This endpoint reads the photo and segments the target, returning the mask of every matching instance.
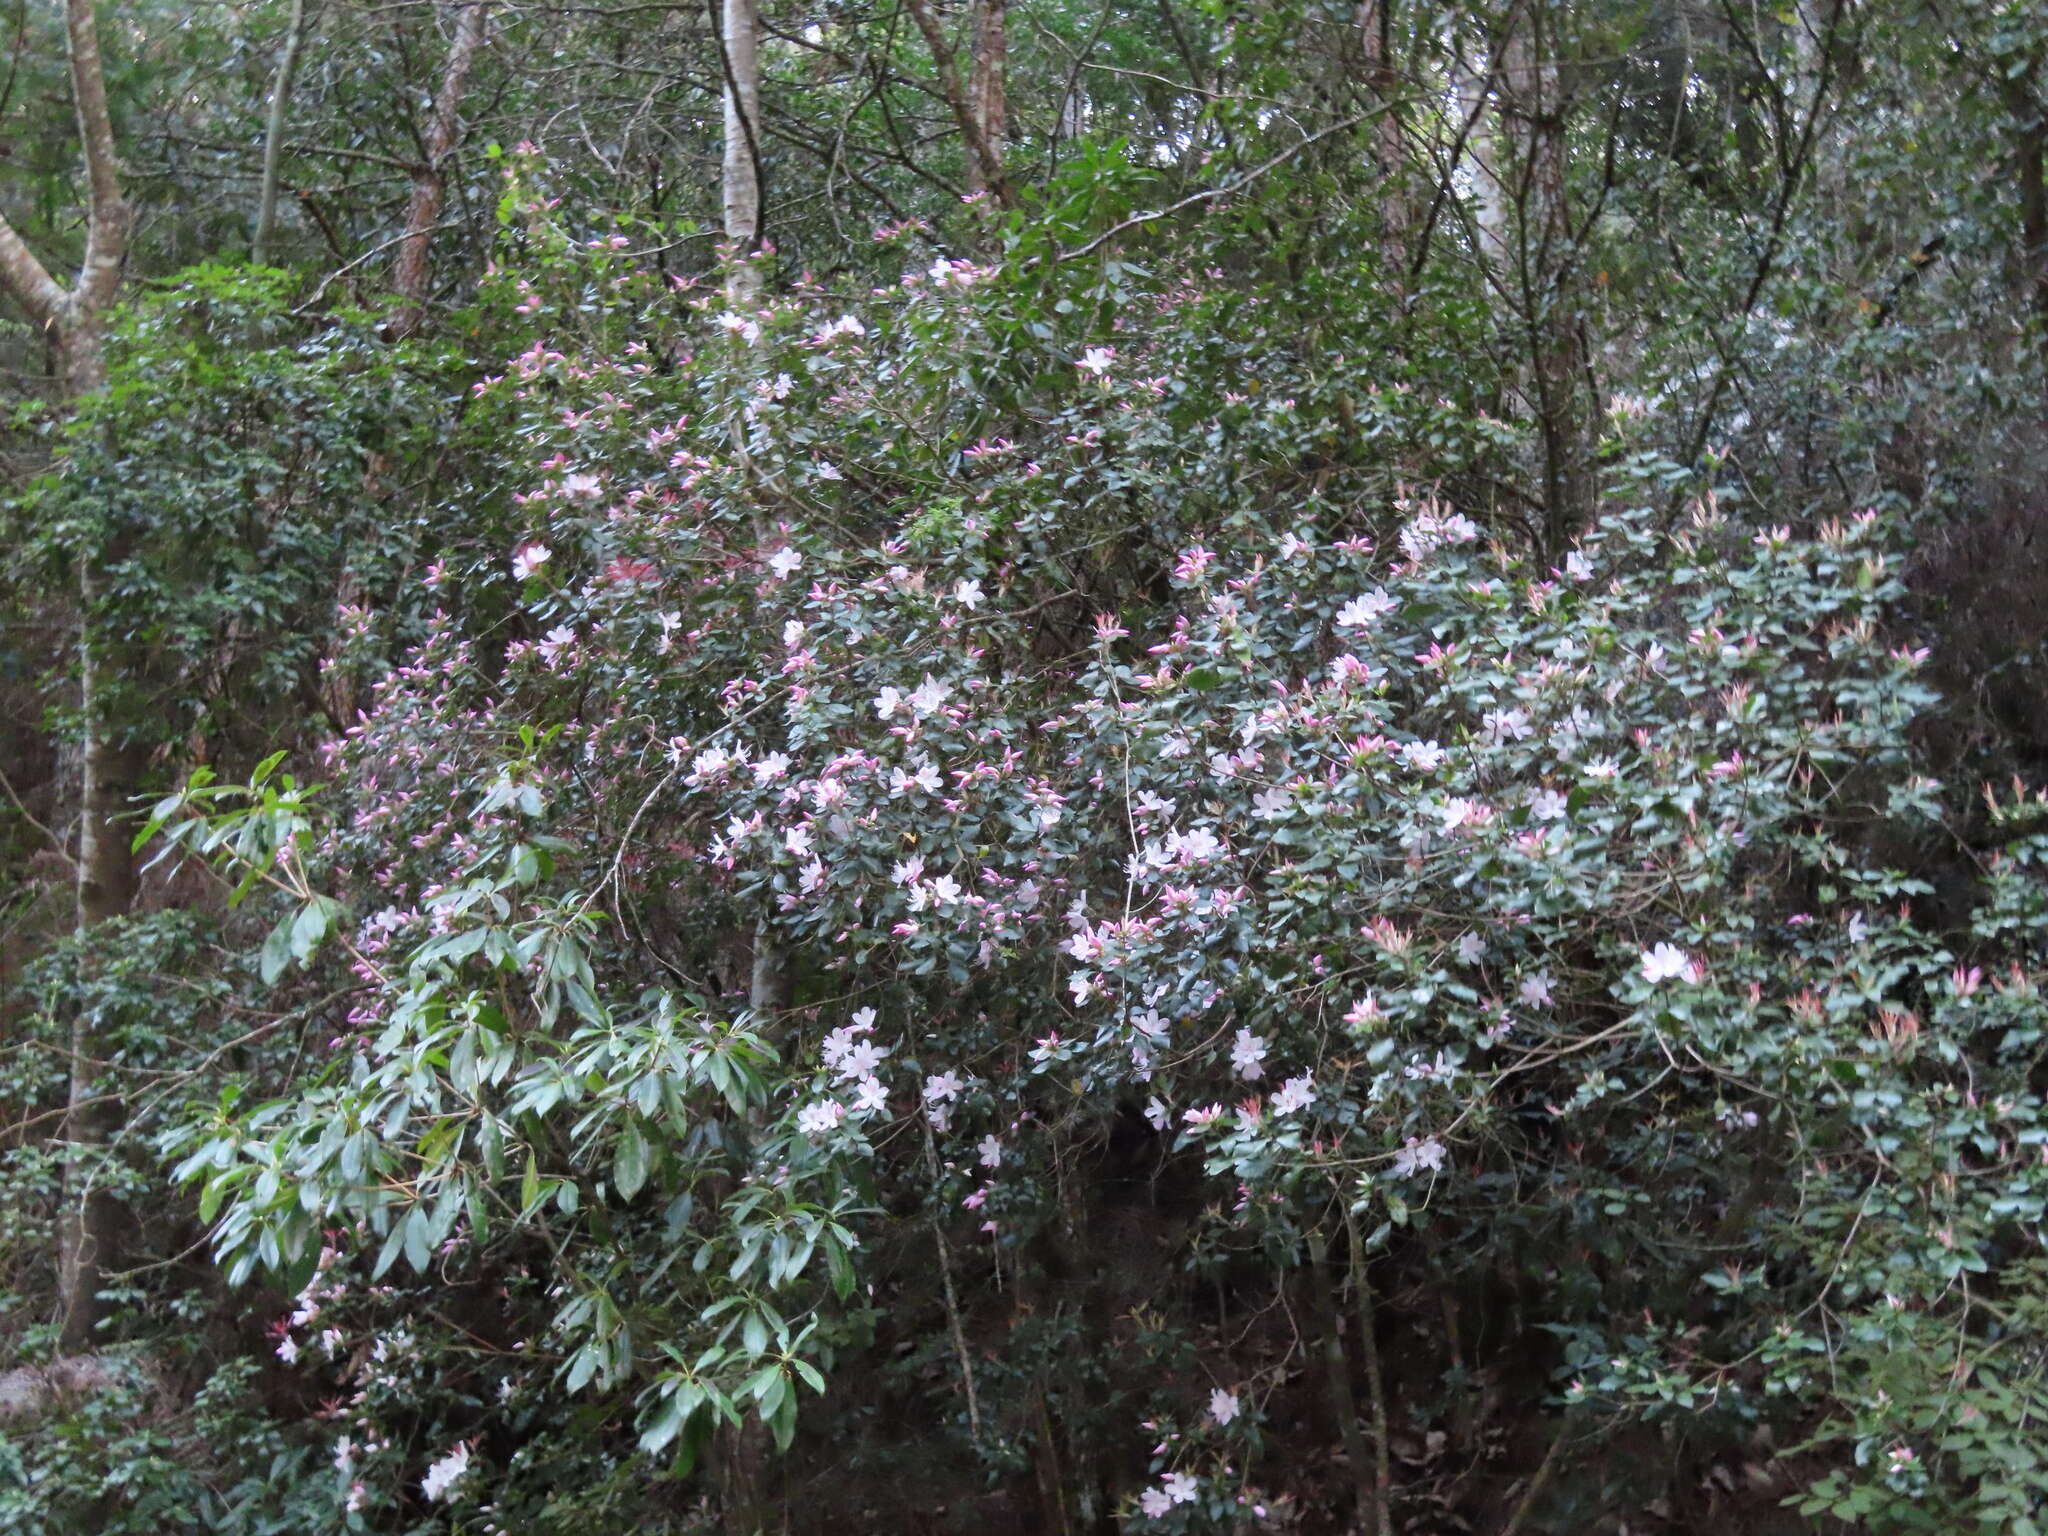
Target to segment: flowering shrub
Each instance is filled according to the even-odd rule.
[[[2001,1373],[1946,1383],[1926,1362],[2041,1304],[2027,1233],[2048,1192],[2048,1130],[2029,1070],[2038,1039],[2039,806],[2012,806],[1986,906],[1934,920],[1897,851],[1943,833],[1944,799],[1909,751],[1924,657],[1892,634],[1898,553],[1874,514],[1759,527],[1704,492],[1667,517],[1659,464],[1621,460],[1606,515],[1551,563],[1452,503],[1443,484],[1508,429],[1393,387],[1357,398],[1356,362],[1281,399],[1210,366],[1211,303],[1187,277],[908,256],[900,285],[850,297],[809,285],[745,310],[534,221],[514,293],[521,311],[564,321],[476,391],[521,452],[510,527],[480,556],[458,541],[426,577],[443,612],[331,755],[323,798],[281,778],[230,790],[203,778],[156,813],[171,837],[276,889],[264,979],[335,966],[352,998],[322,1069],[260,1109],[233,1093],[175,1142],[234,1277],[414,1274],[492,1301],[473,1333],[536,1364],[513,1388],[631,1402],[639,1451],[692,1461],[716,1428],[755,1419],[790,1445],[800,1396],[859,1359],[875,1319],[860,1303],[864,1244],[913,1224],[934,1237],[965,1439],[1002,1466],[1046,1376],[977,1346],[993,1295],[1072,1229],[1076,1158],[1114,1135],[1213,1184],[1184,1241],[1197,1274],[1255,1258],[1269,1288],[1346,1254],[1381,1466],[1391,1431],[1369,1308],[1398,1287],[1507,1296],[1547,1351],[1539,1388],[1576,1433],[1624,1437],[1675,1419],[1729,1447],[1770,1427],[1855,1448],[1854,1463],[1785,1492],[1870,1526],[1984,1519],[2035,1487],[1998,1460],[2034,1410]],[[1265,1518],[1261,1430],[1285,1363],[1148,1335],[1134,1313],[1100,1411],[1125,1413],[1101,1497],[1137,1529],[1220,1529]],[[403,1476],[365,1484],[352,1441],[348,1484],[519,1508],[518,1434],[473,1361],[453,1367],[445,1431]],[[1319,493],[1276,494],[1341,400],[1370,425]],[[1444,1387],[1406,1387],[1411,1424],[1471,1387],[1451,1323]],[[319,1347],[319,1366],[371,1390],[347,1333]]]

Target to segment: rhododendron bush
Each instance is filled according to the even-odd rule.
[[[1197,271],[943,256],[915,226],[882,232],[902,281],[870,291],[797,281],[771,301],[661,277],[530,212],[501,287],[536,339],[476,385],[471,409],[517,451],[404,610],[350,616],[366,707],[328,756],[231,787],[204,776],[156,809],[160,836],[231,871],[267,910],[261,981],[342,989],[347,1022],[282,1098],[235,1090],[172,1137],[232,1279],[279,1274],[300,1294],[278,1346],[324,1392],[351,1392],[336,1484],[351,1519],[423,1496],[536,1530],[566,1477],[594,1501],[712,1454],[728,1508],[766,1475],[762,1445],[819,1446],[894,1401],[986,1474],[1062,1479],[1129,1530],[1227,1530],[1291,1518],[1304,1486],[1286,1434],[1334,1421],[1362,1502],[1386,1510],[1391,1462],[1486,1456],[1501,1394],[1537,1405],[1554,1444],[1685,1447],[1844,1518],[1995,1520],[1981,1466],[2040,1410],[1997,1346],[2048,1300],[2034,1248],[2048,1166],[2039,1089],[2040,805],[1996,796],[1985,900],[1963,912],[1901,869],[1945,831],[1947,800],[1910,745],[1933,696],[1902,623],[1896,530],[1866,509],[1798,519],[1668,471],[1630,412],[1613,418],[1606,513],[1558,550],[1463,498],[1516,433],[1352,336],[1314,368],[1218,343],[1225,300]],[[1287,473],[1311,444],[1339,443],[1345,468],[1311,484]],[[1093,1266],[1082,1310],[1049,1304],[1047,1277]],[[1387,1320],[1429,1341],[1383,1359]]]

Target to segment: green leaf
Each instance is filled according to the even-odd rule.
[[[648,1171],[648,1147],[636,1121],[629,1119],[619,1138],[613,1165],[613,1180],[615,1188],[623,1199],[630,1201],[645,1184]]]

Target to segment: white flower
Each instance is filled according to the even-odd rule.
[[[601,492],[601,480],[595,473],[571,473],[563,478],[562,489],[565,495],[582,499],[595,499]]]
[[[1567,555],[1563,571],[1569,579],[1575,582],[1583,582],[1591,579],[1594,573],[1590,562],[1581,550],[1573,550]]]
[[[890,1050],[869,1040],[864,1040],[847,1046],[834,1067],[836,1074],[841,1080],[870,1078]]]
[[[1461,936],[1458,945],[1458,953],[1461,960],[1468,964],[1474,964],[1483,958],[1486,952],[1486,944],[1482,936],[1475,931],[1470,931]]]
[[[1396,1151],[1392,1160],[1392,1171],[1396,1176],[1407,1177],[1424,1168],[1432,1172],[1442,1169],[1446,1154],[1444,1146],[1433,1137],[1423,1140],[1411,1137],[1403,1148]]]
[[[1140,1496],[1140,1509],[1145,1516],[1156,1519],[1164,1517],[1171,1509],[1173,1501],[1161,1489],[1147,1488]]]
[[[1539,820],[1552,821],[1561,819],[1566,815],[1568,807],[1567,797],[1560,792],[1546,788],[1537,791],[1530,797],[1529,806],[1532,816]]]
[[[1236,1395],[1221,1388],[1212,1391],[1209,1407],[1211,1415],[1220,1426],[1228,1426],[1240,1412],[1240,1401]]]
[[[1547,973],[1536,973],[1522,979],[1518,989],[1518,995],[1523,1003],[1533,1007],[1548,1007],[1552,1002],[1552,981]]]
[[[891,876],[895,883],[906,886],[913,886],[920,880],[924,867],[924,860],[922,854],[914,853],[908,858],[892,865]]]
[[[852,1108],[859,1113],[875,1112],[886,1108],[886,1089],[877,1077],[871,1075],[861,1078],[856,1087],[855,1096]]]
[[[994,1134],[988,1134],[982,1139],[978,1146],[979,1160],[982,1165],[991,1168],[999,1167],[1002,1160],[1002,1144]]]
[[[673,645],[676,631],[681,627],[681,616],[673,612],[665,612],[658,615],[660,634],[657,644],[657,654],[668,654]]]
[[[1533,733],[1527,713],[1519,708],[1489,710],[1483,717],[1482,724],[1488,740],[1497,745],[1513,740],[1525,739]]]
[[[812,850],[812,836],[807,828],[799,826],[787,830],[783,836],[787,852],[800,857],[809,854]]]
[[[1277,1115],[1291,1114],[1307,1108],[1314,1098],[1314,1088],[1311,1076],[1305,1074],[1286,1081],[1278,1093],[1274,1095],[1271,1105],[1272,1111]]]
[[[956,600],[963,606],[971,610],[977,607],[984,601],[985,595],[978,580],[964,579],[956,584],[954,595]]]
[[[845,1106],[834,1100],[826,1099],[808,1104],[799,1111],[796,1123],[798,1131],[815,1141],[840,1126],[846,1113]]]
[[[539,644],[538,649],[544,661],[551,666],[555,664],[563,651],[574,645],[576,638],[574,628],[563,625],[551,629]]]
[[[803,564],[803,557],[800,552],[788,546],[784,546],[768,559],[767,563],[778,579],[786,579],[796,571]]]
[[[1656,984],[1686,975],[1691,970],[1692,961],[1685,951],[1668,942],[1662,942],[1641,953],[1641,970],[1646,981]]]
[[[784,753],[777,751],[765,755],[751,765],[756,783],[764,785],[784,776],[791,765],[791,759]]]
[[[1289,809],[1292,797],[1288,788],[1284,786],[1274,786],[1254,795],[1251,808],[1252,815],[1259,819],[1274,819],[1285,815]]]
[[[288,1364],[294,1363],[300,1352],[300,1345],[287,1333],[281,1340],[277,1347],[276,1352],[279,1358]]]
[[[1490,813],[1484,803],[1465,797],[1454,797],[1446,803],[1441,812],[1446,831],[1454,831],[1468,825],[1479,825],[1486,821]]]
[[[1619,763],[1613,757],[1604,757],[1586,765],[1584,771],[1588,777],[1599,780],[1611,780],[1617,777],[1619,770]]]
[[[956,879],[949,875],[943,875],[936,878],[926,884],[925,889],[932,904],[936,906],[949,906],[960,901],[962,894],[962,889]]]
[[[1165,1477],[1162,1482],[1162,1490],[1170,1501],[1175,1504],[1192,1502],[1196,1499],[1198,1491],[1197,1481],[1191,1474],[1176,1472]]]
[[[949,1103],[958,1097],[965,1085],[962,1079],[953,1071],[949,1070],[927,1080],[922,1091],[928,1103]]]
[[[760,334],[759,325],[754,321],[733,313],[727,312],[716,317],[715,323],[730,334],[738,336],[750,345],[759,340]]]
[[[1400,751],[1400,758],[1406,766],[1422,771],[1432,771],[1443,763],[1447,754],[1433,739],[1406,744]]]
[[[952,692],[951,685],[939,681],[927,672],[919,687],[908,696],[908,702],[915,713],[920,716],[929,715],[941,707]]]
[[[1157,1131],[1166,1131],[1171,1120],[1171,1109],[1155,1094],[1149,1099],[1144,1113],[1147,1121]]]
[[[458,1443],[446,1456],[431,1466],[421,1484],[422,1491],[429,1502],[440,1501],[452,1486],[464,1476],[469,1466],[471,1454],[467,1443]]]
[[[524,582],[552,557],[552,551],[545,544],[534,542],[520,546],[515,552],[511,564],[513,579]]]
[[[1247,1081],[1255,1081],[1264,1075],[1264,1061],[1269,1049],[1267,1042],[1247,1028],[1239,1028],[1231,1054],[1232,1067],[1239,1077]]]
[[[830,460],[818,459],[814,465],[814,472],[817,478],[824,481],[842,481],[844,476]]]
[[[1367,628],[1398,607],[1396,600],[1381,587],[1353,599],[1340,609],[1336,617],[1337,626],[1345,628]]]
[[[333,1465],[338,1472],[345,1476],[351,1472],[354,1465],[357,1449],[351,1437],[344,1435],[336,1443],[333,1454]]]
[[[1099,378],[1106,375],[1113,363],[1115,356],[1115,349],[1110,347],[1090,347],[1085,350],[1083,356],[1075,362],[1077,367]]]
[[[898,689],[892,686],[884,686],[873,700],[874,711],[880,719],[887,720],[899,712],[903,705],[903,696]]]
[[[1084,970],[1077,970],[1070,976],[1068,984],[1076,1005],[1085,1003],[1096,989],[1096,983],[1092,974]]]

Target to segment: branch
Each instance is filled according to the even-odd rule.
[[[59,327],[65,317],[70,297],[21,240],[4,216],[0,216],[0,284],[22,307],[41,330],[50,331]]]
[[[1354,114],[1329,127],[1311,134],[1227,184],[1193,194],[1161,209],[1135,215],[1114,225],[1080,247],[1054,255],[1054,261],[1072,260],[1088,255],[1121,233],[1148,223],[1164,219],[1199,203],[1232,195],[1291,159],[1316,142],[1349,129],[1392,108],[1383,105],[1370,111]]]

